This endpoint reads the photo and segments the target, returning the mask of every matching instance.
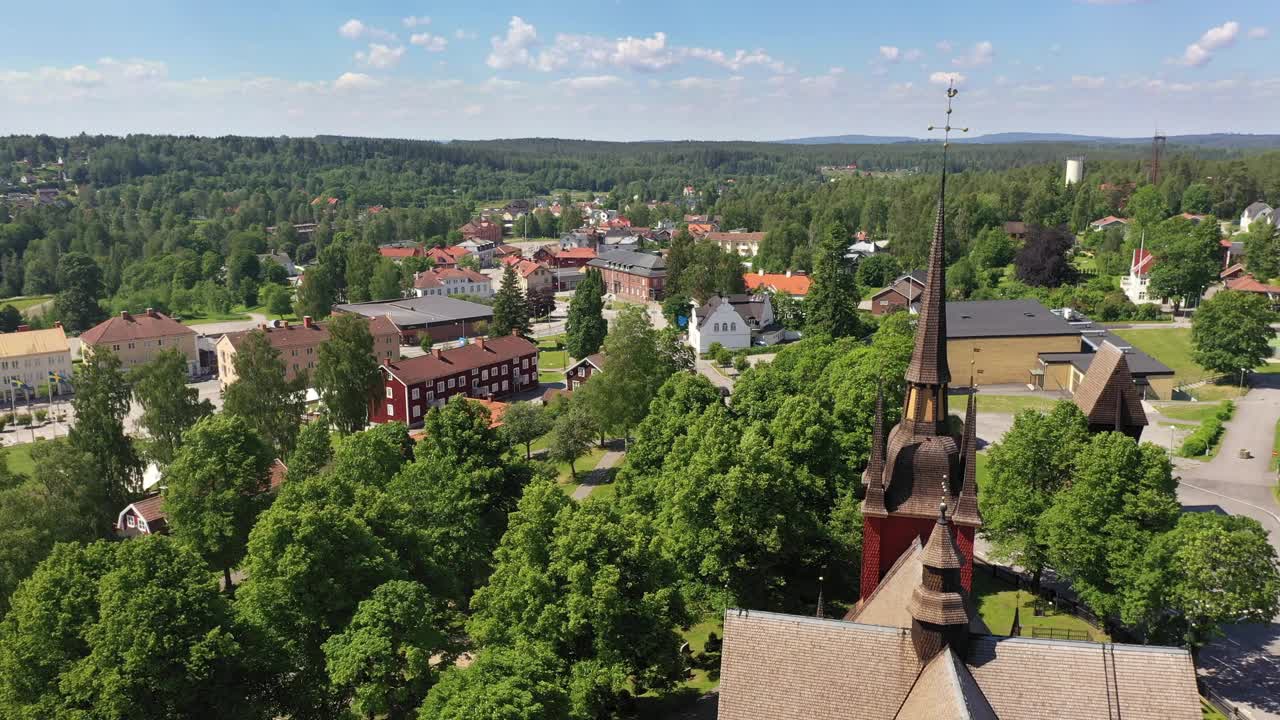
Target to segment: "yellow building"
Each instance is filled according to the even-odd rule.
[[[63,328],[58,323],[54,328],[42,330],[30,330],[21,325],[16,332],[0,334],[0,381],[5,389],[15,387],[11,380],[19,380],[34,391],[45,386],[52,372],[69,381],[72,373],[72,363],[69,345]]]
[[[973,384],[978,386],[1004,384],[1039,385],[1040,355],[1044,353],[1061,353],[1082,352],[1082,338],[1080,330],[1035,300],[999,300],[991,301],[953,302],[947,304],[947,351],[953,386],[969,386],[971,374]]]
[[[87,360],[95,351],[108,350],[120,357],[125,370],[149,363],[161,351],[175,349],[184,355],[187,361],[189,375],[194,376],[199,373],[199,360],[196,342],[197,334],[194,330],[149,307],[145,312],[136,315],[126,311],[108,319],[83,333],[80,337],[83,355]]]
[[[253,330],[228,333],[219,340],[216,346],[219,382],[224,389],[238,379],[235,367],[235,357],[250,332],[263,332],[271,346],[277,350],[285,366],[285,378],[290,381],[301,375],[312,376],[318,364],[320,346],[328,340],[330,335],[326,327],[306,316],[301,324],[292,324],[286,321],[278,325],[265,325]],[[368,318],[370,333],[373,339],[373,355],[379,363],[400,360],[400,335],[395,325],[385,317]]]

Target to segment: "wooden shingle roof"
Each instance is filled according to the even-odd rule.
[[[1141,428],[1148,424],[1137,389],[1134,383],[1123,351],[1111,344],[1103,342],[1099,347],[1074,398],[1075,403],[1087,417],[1090,426],[1112,428],[1119,430],[1126,428]]]

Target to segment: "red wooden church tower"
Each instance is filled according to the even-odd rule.
[[[943,170],[928,269],[928,279],[920,301],[913,356],[906,372],[907,384],[901,421],[884,436],[883,403],[878,399],[870,458],[863,480],[867,491],[863,505],[864,526],[861,598],[869,597],[885,574],[917,538],[926,543],[936,523],[938,503],[945,501],[954,511],[956,541],[963,558],[961,577],[965,591],[971,591],[974,535],[981,522],[977,503],[976,470],[975,399],[970,393],[962,435],[951,435],[947,428],[949,370],[946,345],[945,222],[946,143],[944,141]],[[948,101],[948,132],[951,108]]]

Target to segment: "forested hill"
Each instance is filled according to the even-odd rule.
[[[14,161],[29,160],[38,165],[66,157],[69,181],[104,188],[151,176],[169,176],[179,189],[230,190],[248,188],[311,187],[376,186],[385,199],[370,196],[370,201],[405,205],[422,204],[429,198],[464,193],[477,198],[520,197],[565,188],[600,191],[639,182],[659,197],[676,193],[685,184],[752,176],[769,176],[788,181],[817,180],[819,166],[856,164],[863,170],[936,172],[940,156],[934,143],[867,145],[795,145],[743,142],[651,142],[619,143],[541,138],[454,142],[335,137],[306,138],[196,137],[134,135],[126,137],[80,135],[76,137],[14,136],[0,139],[0,180],[9,180]],[[1149,151],[1141,145],[1099,148],[1067,143],[1013,143],[1002,145],[956,146],[951,156],[952,170],[998,171],[1061,159],[1088,149],[1091,160],[1138,160]],[[1238,157],[1242,151],[1200,148],[1186,151],[1204,160]]]

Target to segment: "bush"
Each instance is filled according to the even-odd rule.
[[[38,423],[44,423],[48,417],[49,413],[47,409],[37,409],[34,413],[35,421]]]
[[[23,427],[31,426],[33,420],[31,415],[28,413],[21,413],[16,416],[16,424]]]
[[[0,432],[3,432],[5,428],[8,424],[9,420],[7,415],[0,415]]]
[[[721,347],[712,356],[721,367],[729,367],[733,361],[733,354],[727,348]]]
[[[747,358],[747,356],[743,354],[738,354],[733,361],[733,366],[739,373],[744,372],[750,367],[750,363]]]
[[[1183,441],[1180,452],[1183,457],[1196,457],[1203,456],[1219,439],[1223,431],[1223,420],[1219,418],[1224,409],[1229,413],[1234,408],[1225,408],[1225,402],[1223,408],[1219,409],[1218,414],[1207,419]]]
[[[1229,420],[1233,417],[1235,406],[1234,402],[1230,400],[1227,400],[1221,403],[1215,413],[1216,418],[1224,422]]]

